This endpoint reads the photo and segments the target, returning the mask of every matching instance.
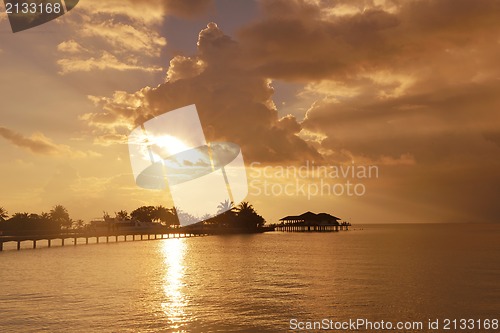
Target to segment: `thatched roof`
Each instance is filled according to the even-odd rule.
[[[325,213],[322,213],[316,214],[309,211],[307,212],[297,216],[287,216],[280,219],[280,221],[300,220],[307,221],[318,221],[333,220],[337,221],[342,219],[335,216]]]

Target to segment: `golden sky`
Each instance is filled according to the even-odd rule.
[[[180,1],[158,0],[81,0],[77,7],[57,20],[13,35],[3,9],[0,15],[0,153],[0,204],[11,213],[47,211],[57,203],[66,206],[73,218],[89,219],[124,209],[130,211],[141,205],[173,205],[167,192],[140,189],[133,180],[126,142],[131,129],[149,118],[186,105],[196,104],[208,141],[225,140],[241,145],[252,186],[247,198],[270,223],[285,215],[324,211],[357,223],[406,222],[499,221],[500,176],[500,2],[493,0],[240,0],[198,0]],[[277,188],[297,181],[292,177],[257,177],[265,167],[299,167],[313,162],[325,166],[376,165],[380,171],[377,178],[353,180],[366,186],[364,195],[272,195],[255,190],[266,180]],[[301,184],[319,184],[320,179],[304,177]],[[346,180],[327,178],[327,184]]]

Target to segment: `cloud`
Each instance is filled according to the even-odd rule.
[[[103,134],[119,134],[117,128],[123,128],[124,120],[129,122],[130,128],[156,115],[190,104],[196,104],[208,141],[227,140],[241,144],[245,157],[250,160],[269,161],[281,161],[303,159],[321,159],[320,154],[297,135],[301,128],[296,119],[291,116],[279,118],[272,99],[273,91],[269,80],[246,69],[245,63],[238,63],[242,56],[239,44],[221,31],[216,24],[212,23],[199,33],[197,54],[191,57],[176,57],[171,61],[166,82],[154,88],[146,87],[133,94],[118,92],[111,98],[92,98],[104,111],[104,115],[89,114],[84,117],[96,127],[107,128],[108,132]]]
[[[239,31],[234,40],[212,23],[199,33],[197,52],[190,56],[178,56],[171,59],[165,82],[156,87],[145,87],[133,93],[119,92],[107,97],[91,97],[101,110],[83,116],[101,142],[121,142],[131,128],[154,116],[185,105],[196,104],[208,139],[239,142],[247,161],[289,164],[312,160],[334,163],[354,162],[382,166],[381,178],[377,180],[379,203],[390,202],[423,216],[439,211],[439,219],[494,221],[500,212],[493,202],[476,197],[481,192],[488,198],[498,197],[499,138],[500,77],[499,8],[495,1],[434,0],[430,1],[360,1],[262,0],[262,16]],[[279,116],[274,103],[273,80],[302,84],[304,88],[299,94],[301,101],[310,100],[310,106],[304,116]]]
[[[128,70],[152,72],[164,69],[159,66],[158,58],[168,41],[158,33],[166,16],[178,16],[186,18],[191,18],[202,14],[213,7],[213,0],[142,0],[138,1],[128,0],[111,0],[107,1],[91,0],[79,3],[78,10],[71,13],[71,17],[65,17],[67,24],[74,28],[75,33],[70,40],[62,42],[58,47],[61,59],[57,62],[61,69],[60,74],[67,74],[80,71],[107,70],[129,71]]]
[[[30,137],[26,137],[20,134],[3,127],[0,127],[0,136],[17,146],[23,148],[30,150],[32,152],[40,154],[54,154],[58,152],[58,147],[42,134],[38,133],[34,134]]]
[[[163,5],[160,1],[139,2],[135,1],[119,1],[115,0],[103,1],[90,0],[81,3],[77,11],[73,11],[70,16],[62,18],[75,32],[71,38],[59,44],[58,49],[60,58],[57,62],[61,69],[59,74],[67,74],[81,71],[108,70],[129,71],[127,70],[152,72],[163,69],[157,64],[157,58],[167,43],[165,38],[161,36],[157,31],[165,16]]]
[[[500,8],[497,1],[460,1],[442,0],[420,1],[338,1],[262,0],[263,17],[241,30],[237,37],[246,56],[243,63],[264,77],[305,84],[299,96],[312,102],[301,124],[301,137],[314,142],[314,146],[329,161],[369,163],[385,166],[379,186],[384,189],[383,197],[396,198],[399,206],[417,205],[430,211],[439,206],[441,220],[494,221],[500,212],[491,200],[476,198],[478,192],[484,198],[497,197],[500,180],[497,172],[499,151],[498,138],[500,98],[500,65],[497,60],[500,55],[499,33]]]
[[[66,145],[55,144],[53,141],[41,133],[35,133],[28,137],[4,127],[0,127],[0,136],[14,145],[21,148],[31,151],[32,153],[44,155],[52,155],[64,157],[75,158],[97,157],[101,154],[91,151],[85,152],[73,149]]]
[[[157,72],[162,71],[162,67],[138,65],[135,59],[123,62],[113,55],[107,52],[103,52],[98,58],[92,57],[83,59],[78,57],[61,59],[56,62],[61,66],[60,74],[66,74],[74,72],[89,72],[95,70],[108,70],[127,71],[131,70],[147,72]]]
[[[465,0],[403,1],[387,1],[380,4],[374,1],[317,1],[295,0],[262,0],[263,18],[242,29],[238,36],[254,69],[269,77],[287,80],[318,80],[332,78],[340,79],[367,70],[395,69],[422,66],[436,58],[445,57],[447,51],[463,50],[464,47],[472,48],[485,42],[491,43],[491,37],[498,38],[500,13],[497,2],[493,0],[469,1]],[[350,13],[334,14],[346,6],[356,9]]]
[[[71,53],[71,54],[87,52],[87,50],[80,45],[80,44],[73,40],[68,40],[70,41],[65,41],[59,44],[57,48],[58,51],[66,53]]]
[[[167,14],[179,16],[184,17],[191,17],[199,15],[203,13],[212,8],[214,4],[212,0],[163,0],[162,3]]]
[[[79,32],[81,36],[90,38],[97,37],[107,41],[113,49],[117,52],[125,54],[130,53],[139,53],[156,57],[160,55],[161,48],[167,45],[165,38],[161,37],[157,32],[146,29],[139,29],[131,24],[126,24],[119,22],[109,21],[103,21],[103,22],[88,24],[83,27]]]

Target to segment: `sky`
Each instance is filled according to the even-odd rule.
[[[247,169],[249,192],[247,199],[268,222],[307,211],[330,213],[356,223],[497,222],[500,216],[500,92],[500,2],[493,0],[190,0],[81,0],[77,7],[57,20],[14,35],[3,9],[0,15],[0,180],[0,205],[12,213],[49,211],[56,203],[66,206],[73,218],[87,220],[124,209],[130,211],[142,205],[174,205],[168,191],[148,190],[136,186],[130,163],[126,139],[131,130],[150,118],[195,103],[208,141],[229,141],[240,145]],[[371,166],[377,168],[377,174],[357,173]],[[313,176],[320,165],[328,174]]]

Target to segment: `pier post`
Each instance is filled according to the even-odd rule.
[[[124,242],[127,242],[127,236],[125,233],[124,238]]]
[[[115,242],[118,242],[118,235],[116,235],[115,238]]]
[[[19,241],[17,241],[17,250],[19,251],[20,250],[20,246],[21,242]]]
[[[3,251],[3,241],[0,241],[0,251]]]
[[[133,236],[133,241],[135,241],[135,233]]]
[[[75,236],[74,241],[74,246],[78,245],[77,244],[77,239]]]
[[[89,238],[87,237],[86,237],[86,244],[87,246],[89,242]]]
[[[65,239],[63,238],[61,238],[61,246],[64,246],[65,242]]]
[[[51,245],[51,239],[48,239],[48,246],[50,249]]]
[[[141,236],[140,239],[141,240],[143,240],[143,234],[139,235]]]
[[[33,240],[33,249],[36,249],[36,240]]]

